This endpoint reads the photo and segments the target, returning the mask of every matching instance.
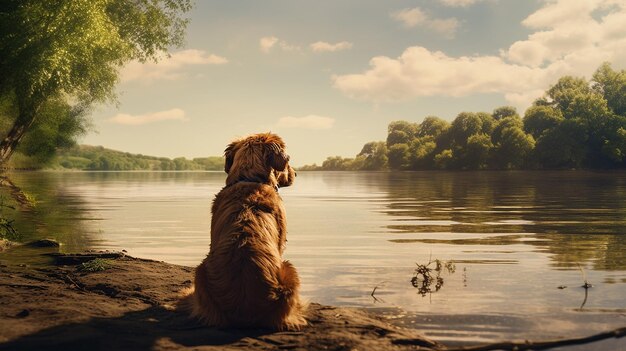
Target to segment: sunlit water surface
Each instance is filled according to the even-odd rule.
[[[626,173],[556,172],[477,172],[455,173],[433,172],[394,173],[300,172],[294,186],[279,190],[288,212],[288,244],[285,257],[296,265],[302,280],[302,293],[308,300],[328,304],[375,308],[396,323],[416,329],[437,340],[450,344],[585,336],[626,325]],[[38,238],[54,238],[62,243],[61,251],[74,252],[89,249],[127,250],[130,255],[192,266],[197,265],[209,251],[210,209],[212,198],[222,188],[225,174],[208,172],[190,173],[80,172],[72,173],[15,173],[10,179],[37,203],[33,211],[3,210],[4,214],[15,219],[23,241]],[[410,284],[417,264],[426,264],[437,259],[454,263],[454,271],[441,270],[439,283],[421,289]],[[615,340],[577,349],[626,349],[626,341]],[[587,290],[581,287],[585,279],[594,286]],[[5,190],[5,200],[11,197]]]

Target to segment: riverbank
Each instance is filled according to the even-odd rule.
[[[135,258],[119,253],[91,253],[80,255],[50,254],[55,264],[36,267],[0,265],[0,350],[41,350],[45,349],[86,350],[285,350],[438,350],[442,346],[419,335],[415,331],[395,326],[376,316],[359,309],[332,307],[311,303],[309,311],[309,326],[298,332],[274,332],[267,330],[232,330],[209,328],[199,325],[176,307],[180,290],[191,286],[192,268],[155,261]]]

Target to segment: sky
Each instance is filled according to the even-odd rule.
[[[514,105],[520,114],[563,75],[590,77],[602,62],[611,62],[614,69],[626,69],[626,0],[319,0],[315,1],[293,0],[196,0],[194,9],[188,14],[190,22],[184,47],[174,49],[157,63],[130,63],[121,70],[117,104],[98,106],[93,115],[94,130],[80,142],[128,152],[157,156],[190,158],[222,155],[227,144],[234,139],[255,133],[272,131],[283,137],[294,166],[323,162],[329,156],[354,157],[366,142],[385,140],[388,123],[395,120],[419,122],[432,115],[451,121],[462,111],[491,111],[502,105]]]

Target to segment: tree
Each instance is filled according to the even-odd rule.
[[[564,119],[560,110],[551,106],[541,105],[537,105],[531,107],[526,110],[523,122],[524,124],[524,130],[529,133],[537,140],[545,131],[553,128],[560,124]]]
[[[354,159],[347,158],[343,158],[339,156],[334,156],[336,157],[328,157],[322,164],[322,169],[327,170],[349,170]]]
[[[388,134],[386,142],[386,146],[390,147],[395,144],[405,143],[409,143],[415,136],[418,127],[415,123],[411,123],[406,121],[394,121],[389,124],[388,129]]]
[[[419,126],[416,135],[419,137],[431,136],[437,138],[443,133],[450,128],[450,123],[438,117],[434,116],[427,116],[422,122]]]
[[[76,145],[76,138],[85,134],[90,126],[87,116],[88,108],[83,105],[70,106],[62,99],[50,99],[41,106],[39,114],[40,117],[33,124],[29,133],[25,135],[17,150],[25,155],[33,158],[38,165],[44,165],[51,161],[55,155],[58,148],[69,148]]]
[[[410,145],[410,165],[412,169],[431,169],[434,165],[434,156],[437,146],[435,139],[431,136],[427,136],[414,139]]]
[[[396,170],[408,169],[409,165],[409,160],[410,156],[409,151],[409,146],[403,143],[401,144],[395,144],[388,148],[388,154],[387,152],[388,162],[389,168]]]
[[[602,95],[606,99],[608,106],[614,114],[626,117],[626,70],[622,70],[618,72],[613,70],[610,64],[605,62],[605,63],[601,65],[593,75],[592,84],[593,90]]]
[[[619,116],[615,116],[615,118],[611,119],[605,129],[606,133],[604,136],[604,141],[601,146],[601,152],[603,157],[613,163],[609,166],[618,167],[623,167],[626,160],[626,117]]]
[[[587,157],[587,149],[586,145],[588,138],[586,122],[580,119],[572,119],[570,120],[565,120],[556,127],[548,130],[537,140],[535,151],[535,157],[544,168],[582,168]]]
[[[481,128],[481,132],[488,135],[491,134],[497,123],[497,122],[493,117],[491,114],[484,112],[479,112],[475,114],[480,118],[480,119],[482,123]]]
[[[485,134],[476,134],[468,137],[467,145],[460,161],[462,168],[473,169],[481,169],[486,168],[490,150],[494,147],[489,136]]]
[[[0,96],[14,95],[17,114],[13,124],[0,144],[0,164],[6,163],[24,136],[40,116],[42,106],[52,99],[64,99],[85,105],[113,100],[114,96],[113,88],[117,81],[120,67],[130,60],[156,60],[172,46],[181,45],[187,20],[181,16],[191,8],[190,0],[60,0],[50,1],[28,0],[4,0],[0,6]]]
[[[535,146],[535,139],[530,135],[525,133],[520,126],[511,126],[504,128],[500,133],[499,143],[494,147],[494,160],[497,167],[507,169],[517,169],[522,167],[533,150]]]
[[[449,169],[453,161],[454,157],[453,151],[450,149],[445,149],[435,156],[434,159],[435,166],[440,169]]]
[[[388,135],[386,141],[386,145],[388,148],[394,145],[399,144],[406,144],[410,142],[412,138],[411,135],[407,134],[405,131],[401,130],[392,130]]]
[[[591,92],[587,93],[580,93],[573,96],[567,107],[563,112],[564,118],[569,119],[579,117],[591,121],[598,120],[599,118],[603,118],[609,115],[610,113],[606,100],[599,94]]]
[[[523,127],[523,123],[521,119],[518,115],[511,115],[513,116],[508,116],[500,120],[497,124],[492,133],[492,143],[496,144],[500,143],[503,135],[503,132],[507,129],[514,128],[518,128],[521,130]]]
[[[450,131],[452,135],[452,138],[455,144],[463,146],[467,144],[467,139],[471,136],[482,132],[483,125],[483,121],[477,114],[473,113],[466,112],[462,112],[455,118],[451,125]]]
[[[377,170],[386,169],[388,160],[387,155],[387,148],[385,142],[379,141],[381,142],[372,142],[366,143],[363,147],[361,151],[357,156],[357,159],[362,158],[363,160],[363,164],[362,169],[367,170]]]
[[[416,123],[407,122],[407,121],[400,120],[398,121],[392,121],[388,126],[388,134],[391,134],[392,132],[397,130],[405,132],[408,135],[412,137],[415,136],[418,126]]]
[[[498,121],[504,118],[518,115],[517,112],[516,108],[511,106],[504,106],[494,109],[494,110],[492,114],[493,118]]]
[[[590,94],[592,91],[588,83],[584,78],[580,78],[569,76],[565,76],[557,80],[559,81],[547,91],[547,95],[551,98],[553,105],[558,108],[564,113],[577,96]]]

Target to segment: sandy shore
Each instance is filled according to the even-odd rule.
[[[80,255],[58,255],[53,257],[57,264],[38,267],[0,265],[0,350],[241,350],[431,350],[444,349],[440,345],[417,334],[412,330],[397,327],[376,316],[359,309],[343,308],[310,304],[308,320],[310,325],[300,332],[275,332],[255,329],[245,330],[207,328],[188,318],[185,313],[176,309],[179,291],[191,285],[192,268],[130,257],[118,253],[90,254]],[[105,270],[89,272],[81,264],[95,258],[106,259]]]

